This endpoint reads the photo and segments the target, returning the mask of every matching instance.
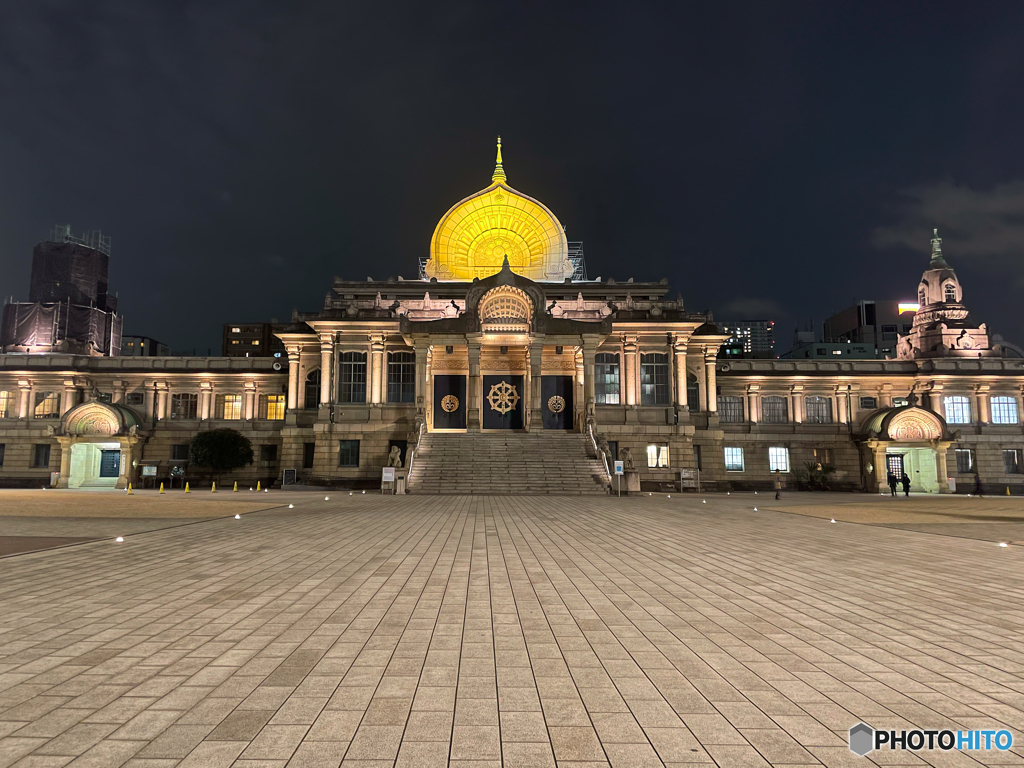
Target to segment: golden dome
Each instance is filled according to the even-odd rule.
[[[430,256],[425,269],[427,277],[455,281],[470,281],[474,278],[484,278],[499,272],[506,257],[513,272],[535,281],[561,281],[572,276],[573,268],[568,259],[567,243],[563,227],[551,211],[542,203],[515,190],[507,185],[501,157],[501,142],[499,136],[496,165],[491,185],[454,205],[439,221],[431,241]]]

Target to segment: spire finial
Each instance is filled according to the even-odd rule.
[[[501,137],[497,136],[497,147],[496,164],[492,178],[492,182],[499,183],[506,183],[506,176],[502,165],[501,144]]]
[[[945,265],[946,263],[943,256],[941,246],[942,240],[938,235],[938,231],[936,227],[933,231],[933,237],[931,241],[932,250],[931,257],[931,261],[933,265]]]

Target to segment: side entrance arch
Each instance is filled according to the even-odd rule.
[[[125,488],[131,480],[135,461],[138,457],[143,437],[139,431],[140,420],[132,410],[124,406],[97,401],[93,401],[71,408],[62,419],[61,427],[56,436],[62,448],[60,473],[57,488],[73,488],[94,487]]]
[[[864,436],[862,440],[862,468],[866,490],[870,492],[888,492],[887,478],[890,471],[898,477],[905,473],[911,479],[911,489],[918,492],[948,493],[946,454],[953,441],[943,419],[931,411],[915,406],[883,408],[869,417],[864,426]]]

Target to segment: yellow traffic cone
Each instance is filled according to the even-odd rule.
[[[165,493],[164,484],[162,481],[160,484],[159,492],[160,494],[164,494]]]
[[[127,495],[133,495],[132,485],[133,484],[129,483],[127,489]]]
[[[233,492],[238,492],[238,485],[236,480],[234,483],[233,490]]]
[[[1009,487],[1007,485],[1006,490],[1006,495],[1009,496],[1011,495]]]
[[[216,483],[215,480],[212,484],[211,492],[216,492]]]
[[[190,483],[186,482],[185,489],[184,493],[190,493],[190,489],[189,484]]]
[[[261,489],[260,481],[258,480],[256,488],[256,490],[258,493]]]

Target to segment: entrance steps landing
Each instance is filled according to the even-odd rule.
[[[608,495],[602,461],[596,454],[588,436],[576,433],[549,430],[540,432],[426,433],[420,439],[408,480],[409,492],[414,494],[557,495]]]

